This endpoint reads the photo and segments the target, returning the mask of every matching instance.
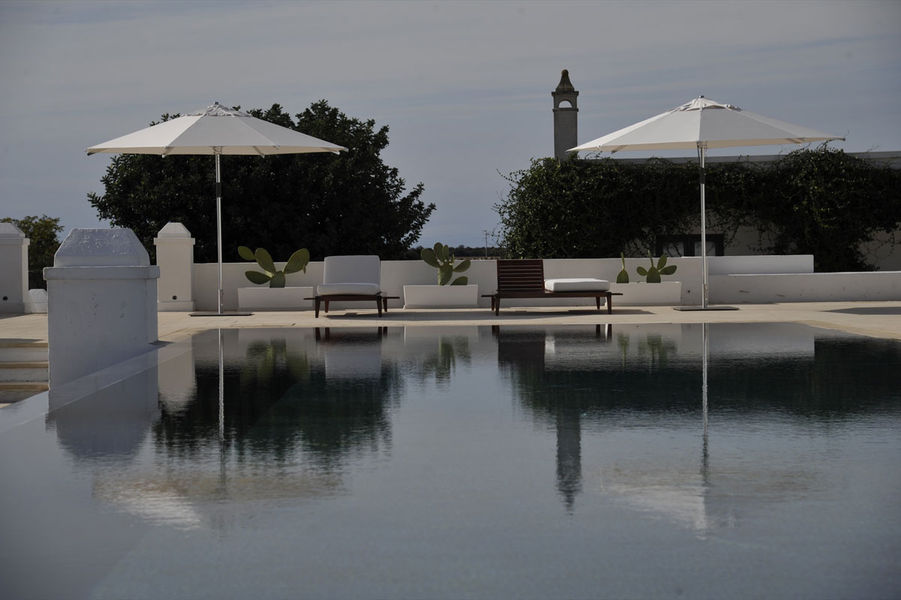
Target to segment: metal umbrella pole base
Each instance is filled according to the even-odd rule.
[[[699,306],[684,306],[674,307],[675,310],[686,311],[704,311],[727,310],[737,310],[737,307],[727,306],[711,306],[708,304],[709,292],[709,272],[707,256],[706,231],[706,197],[705,190],[706,182],[705,159],[707,144],[702,142],[697,142],[697,148],[699,163],[700,189],[700,210],[702,267],[702,304]]]

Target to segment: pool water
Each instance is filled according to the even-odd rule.
[[[601,326],[234,330],[208,331],[169,351],[166,359],[84,396],[66,387],[0,410],[0,598],[624,598],[892,597],[901,589],[901,344],[788,324],[623,325]]]

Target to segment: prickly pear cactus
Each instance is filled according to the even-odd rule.
[[[424,248],[421,252],[421,257],[423,261],[438,270],[438,285],[468,285],[468,277],[462,276],[452,280],[454,273],[460,273],[468,270],[471,264],[471,260],[467,259],[455,265],[455,258],[448,246],[444,245],[439,242],[435,244],[433,248]]]
[[[306,268],[310,260],[310,252],[306,249],[300,249],[293,253],[282,270],[277,269],[269,252],[261,247],[253,251],[247,246],[239,246],[238,253],[243,260],[256,261],[262,271],[245,271],[245,277],[254,284],[260,285],[268,283],[270,288],[285,288],[286,275],[300,271],[306,272]]]
[[[628,273],[626,269],[625,261],[623,252],[622,254],[621,252],[622,269],[617,276],[616,281],[617,284],[622,284],[629,283],[629,277]]]
[[[650,268],[646,269],[642,266],[637,267],[637,273],[642,276],[646,277],[646,283],[661,283],[661,275],[672,275],[677,269],[676,265],[667,266],[667,260],[666,256],[661,256],[655,266],[653,259],[649,251],[648,256],[650,263]]]

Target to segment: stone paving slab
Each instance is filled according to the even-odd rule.
[[[337,327],[380,327],[476,325],[557,325],[576,324],[703,323],[793,322],[874,337],[901,340],[901,300],[873,302],[826,302],[735,305],[738,310],[720,311],[681,311],[668,307],[628,307],[614,308],[613,315],[587,307],[514,307],[503,309],[497,317],[488,308],[417,310],[393,309],[379,319],[374,310],[359,308],[332,311],[315,319],[312,311],[256,312],[249,316],[193,317],[187,312],[158,312],[160,341],[176,341],[205,330],[220,328]],[[0,317],[0,340],[47,341],[47,314],[31,314]]]
[[[617,307],[611,315],[588,308],[534,307],[505,309],[496,317],[488,308],[431,310],[393,310],[380,318],[372,311],[357,309],[333,311],[316,319],[311,311],[285,312],[259,312],[247,317],[191,317],[184,313],[159,313],[160,339],[166,341],[175,341],[206,329],[252,327],[379,327],[477,325],[515,324],[526,325],[677,323],[702,323],[793,322],[875,337],[901,339],[901,302],[837,302],[736,305],[737,310],[721,311],[679,311],[669,307]]]

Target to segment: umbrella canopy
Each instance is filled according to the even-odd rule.
[[[88,148],[87,154],[108,153],[174,155],[215,155],[218,264],[219,277],[217,314],[222,314],[223,287],[222,282],[221,193],[220,155],[268,155],[328,152],[337,153],[347,148],[253,117],[244,112],[225,108],[217,102],[205,109],[166,121]]]
[[[697,149],[701,171],[700,186],[701,208],[701,245],[703,265],[702,308],[708,308],[708,275],[706,245],[706,235],[704,161],[707,149],[743,146],[796,144],[832,140],[843,140],[843,138],[745,111],[734,105],[719,103],[701,96],[694,100],[668,111],[573,148],[568,151],[574,152],[590,150],[615,152],[625,150]]]
[[[174,155],[262,155],[328,152],[338,153],[345,148],[287,128],[253,117],[241,111],[228,109],[216,103],[205,109],[166,121],[88,148],[87,154],[112,153]]]

